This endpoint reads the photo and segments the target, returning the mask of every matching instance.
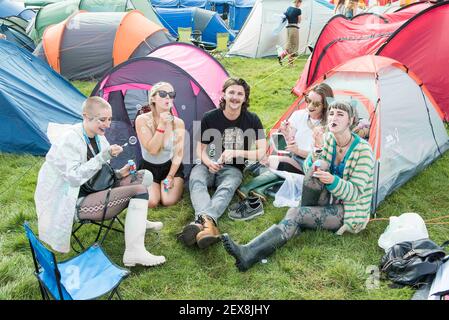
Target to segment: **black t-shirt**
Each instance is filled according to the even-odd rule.
[[[265,139],[265,133],[261,122],[258,116],[254,113],[247,111],[242,112],[236,120],[228,120],[221,109],[215,109],[204,114],[201,123],[201,142],[208,145],[207,151],[210,158],[214,160],[218,160],[223,150],[250,150],[256,140]],[[243,171],[245,163],[243,158],[234,158],[231,164]]]
[[[290,5],[285,13],[284,13],[287,18],[288,22],[288,24],[297,24],[298,22],[298,17],[302,15],[301,9],[295,7],[291,7]]]

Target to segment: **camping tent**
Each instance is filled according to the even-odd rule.
[[[110,142],[123,144],[131,136],[136,134],[132,125],[136,116],[137,108],[148,103],[148,91],[156,82],[163,81],[171,83],[177,92],[174,102],[173,112],[184,120],[186,130],[190,133],[190,137],[186,135],[184,154],[185,175],[190,171],[194,153],[193,144],[193,138],[199,127],[199,123],[194,124],[194,121],[199,121],[205,112],[217,107],[221,88],[228,74],[218,62],[206,52],[195,46],[183,43],[172,43],[158,48],[147,57],[132,59],[116,67],[105,75],[91,94],[101,96],[110,102],[113,108],[113,121],[111,127],[106,136]],[[136,159],[136,164],[140,163],[141,158],[139,145],[126,147],[121,156],[115,159],[114,166],[119,167],[129,159]]]
[[[341,16],[336,16],[330,20],[322,32],[297,84],[293,90],[295,94],[299,95],[323,74],[334,67],[354,57],[369,54],[381,55],[393,58],[408,66],[422,79],[445,114],[445,120],[449,122],[449,97],[446,93],[449,83],[447,58],[449,54],[449,41],[445,41],[441,36],[446,30],[449,11],[449,1],[436,4],[427,3],[416,3],[400,9],[398,12],[382,15],[389,23],[366,24],[361,22],[357,19],[349,20]]]
[[[158,8],[175,8],[179,7],[180,3],[180,0],[151,0],[151,3],[153,7]]]
[[[11,21],[7,18],[0,18],[0,33],[4,34],[7,40],[12,42],[21,47],[31,52],[33,52],[35,48],[34,42],[28,37],[22,28],[15,23]]]
[[[187,8],[191,7],[202,8],[204,9],[205,8],[207,4],[207,0],[180,0],[179,5],[181,7]]]
[[[159,15],[164,26],[174,37],[178,37],[178,33],[177,31],[179,27],[191,27],[193,30],[201,32],[201,41],[216,44],[217,40],[217,33],[228,33],[231,41],[235,39],[235,34],[230,30],[228,28],[225,23],[221,18],[218,13],[211,11],[198,8],[156,8],[157,12]]]
[[[0,17],[3,18],[11,16],[17,16],[22,18],[26,20],[30,20],[34,17],[35,13],[34,11],[30,9],[26,9],[23,3],[19,3],[18,1],[6,0],[0,0]]]
[[[137,9],[143,13],[146,18],[155,23],[161,26],[162,25],[148,0],[66,0],[50,4],[45,6],[39,10],[35,18],[31,21],[27,31],[29,36],[37,43],[40,41],[45,30],[49,26],[63,21],[75,12],[82,10],[92,12],[123,12]]]
[[[405,183],[446,151],[449,147],[449,138],[442,120],[443,115],[440,108],[428,89],[418,77],[406,66],[393,59],[372,55],[368,55],[352,59],[326,73],[317,80],[316,84],[324,82],[331,86],[337,99],[356,101],[359,117],[370,122],[369,142],[374,151],[376,161],[375,174],[375,195],[373,201],[373,208],[377,207],[384,198]],[[275,125],[272,132],[278,128],[281,121],[288,118],[292,112],[299,108],[305,108],[304,97],[299,97]]]
[[[0,138],[0,152],[27,153],[35,155],[45,155],[50,146],[46,133],[49,122],[64,123],[72,124],[81,121],[81,105],[85,98],[80,92],[58,74],[53,71],[47,64],[27,51],[8,41],[0,40],[0,119],[2,131]]]
[[[256,0],[233,0],[229,5],[229,27],[233,30],[240,30],[243,26],[255,4]]]
[[[170,42],[169,36],[164,29],[147,19],[137,10],[126,12],[79,12],[62,22],[46,29],[41,44],[35,49],[35,55],[43,58],[58,72],[69,80],[99,78],[111,68],[131,58],[145,56],[153,49],[163,44]]]
[[[7,25],[20,32],[24,34],[26,34],[26,29],[29,23],[28,21],[20,17],[16,16],[8,16],[10,17],[0,18],[0,19],[2,22],[2,23]]]
[[[217,108],[219,105],[219,101],[222,95],[222,85],[229,76],[226,71],[220,63],[208,54],[194,46],[184,43],[170,43],[172,44],[164,45],[159,47],[149,54],[149,56],[164,59],[173,63],[180,67],[194,78],[201,86]],[[203,62],[205,67],[199,67]]]
[[[217,12],[217,13],[222,14],[226,13],[226,16],[228,16],[229,10],[229,6],[233,4],[234,4],[234,0],[208,0],[206,5],[205,9]]]
[[[285,47],[287,40],[287,32],[285,28],[278,32],[275,30],[279,27],[284,12],[291,3],[291,0],[258,0],[255,4],[249,16],[234,42],[229,49],[229,55],[234,55],[255,58],[273,56],[277,54],[276,45]],[[312,0],[310,1],[304,1],[301,7],[302,13],[299,35],[299,53],[305,53],[308,45],[314,42],[323,27],[333,14],[333,5],[324,0]]]
[[[191,7],[205,8],[207,4],[208,0],[151,0],[151,4],[155,7],[160,8],[177,8],[182,7],[186,8]]]

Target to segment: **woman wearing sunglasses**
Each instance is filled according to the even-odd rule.
[[[236,260],[236,265],[240,271],[245,271],[257,262],[270,255],[293,237],[300,234],[301,229],[323,229],[333,231],[340,235],[347,231],[353,233],[357,233],[364,229],[369,221],[371,204],[373,193],[373,182],[374,160],[372,149],[368,142],[351,131],[358,119],[354,108],[349,103],[335,101],[329,106],[327,132],[321,154],[311,153],[305,162],[306,177],[303,190],[308,183],[319,183],[324,188],[316,189],[316,197],[306,196],[317,200],[314,204],[310,201],[306,204],[304,191],[301,206],[296,208],[290,208],[281,222],[276,225],[273,225],[246,245],[238,245],[226,234],[221,235],[225,248]],[[317,166],[316,160],[320,160],[321,167]],[[307,179],[310,175],[314,178]]]
[[[136,130],[141,146],[143,161],[141,169],[146,169],[152,172],[153,176],[153,183],[149,188],[150,199],[149,206],[151,208],[157,207],[160,203],[164,206],[170,206],[176,204],[182,196],[184,183],[183,166],[182,161],[183,155],[185,128],[183,120],[173,115],[171,110],[176,94],[172,85],[165,82],[159,82],[154,85],[149,93],[149,104],[151,112],[139,115],[136,119]]]
[[[279,130],[285,137],[288,144],[285,150],[290,152],[290,156],[285,156],[273,155],[269,156],[266,162],[270,168],[295,173],[303,173],[303,166],[304,160],[314,147],[320,147],[314,145],[314,135],[322,135],[326,120],[326,111],[328,107],[327,97],[333,97],[333,92],[330,86],[324,83],[315,86],[309,91],[305,97],[306,104],[306,108],[293,112],[289,119],[281,124]]]

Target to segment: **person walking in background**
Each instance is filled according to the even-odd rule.
[[[176,204],[180,199],[183,193],[184,181],[183,166],[182,161],[184,149],[185,126],[183,120],[173,115],[171,110],[173,103],[176,94],[171,84],[164,82],[159,82],[154,85],[148,95],[151,112],[141,114],[136,119],[136,131],[140,142],[143,160],[141,169],[149,170],[153,175],[153,183],[149,189],[149,208],[155,208],[160,203],[164,206],[170,206]]]
[[[286,27],[287,29],[287,41],[286,50],[288,57],[288,65],[293,67],[294,58],[298,55],[299,43],[299,31],[302,11],[299,7],[301,6],[303,0],[295,0],[292,5],[287,8],[286,12],[284,12],[285,18],[288,23]]]

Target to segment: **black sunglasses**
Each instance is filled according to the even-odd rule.
[[[168,94],[169,98],[174,99],[176,97],[176,93],[175,91],[169,92],[162,90],[158,91],[158,93],[159,97],[163,98],[167,97]]]
[[[308,104],[312,103],[313,106],[318,107],[322,106],[323,104],[322,102],[314,101],[312,101],[306,94],[305,98],[305,102]]]

